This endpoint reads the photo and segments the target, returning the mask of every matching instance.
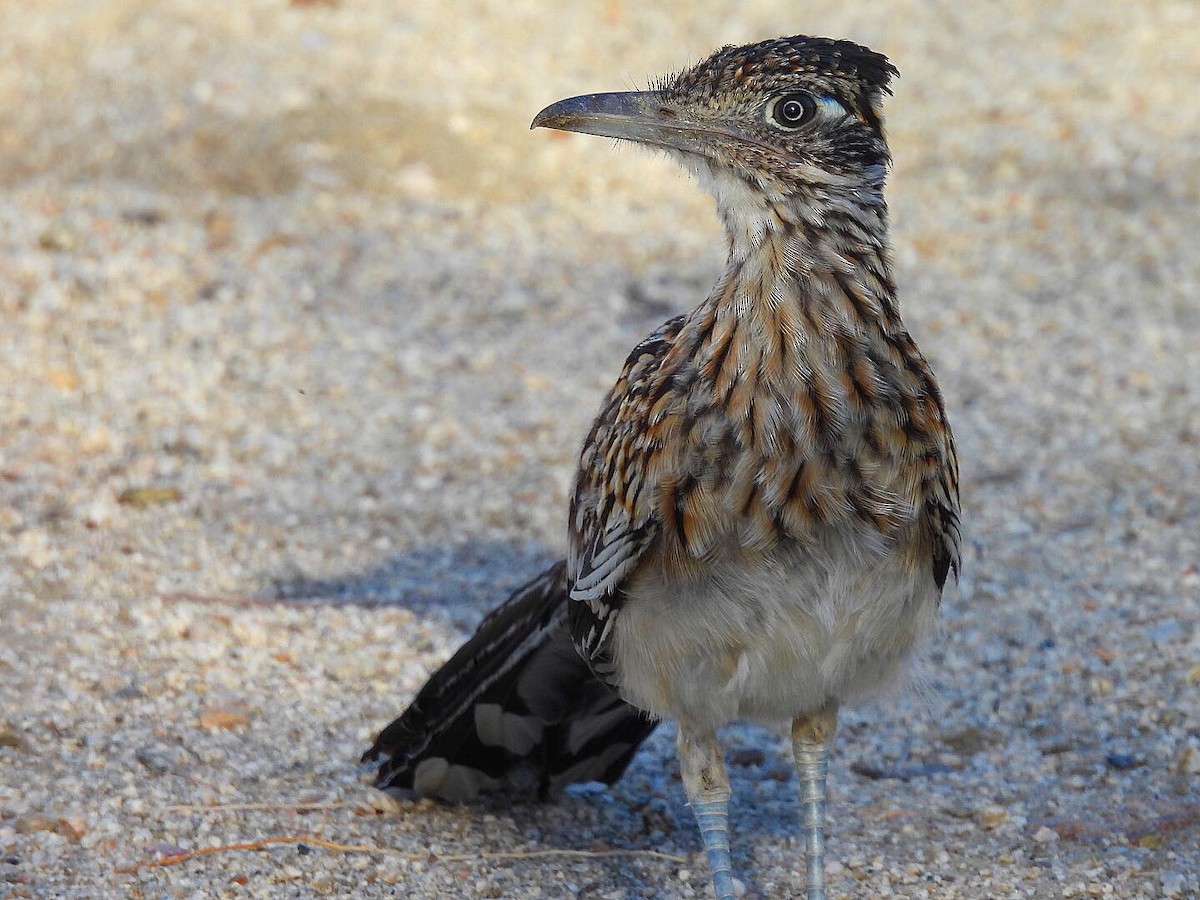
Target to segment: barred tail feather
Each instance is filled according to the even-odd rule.
[[[482,621],[475,634],[431,677],[405,712],[381,732],[362,760],[380,762],[375,786],[385,790],[430,795],[453,801],[472,800],[482,792],[509,793],[518,798],[550,798],[570,783],[596,781],[613,784],[622,774],[640,744],[657,725],[595,678],[573,645],[567,625],[568,597],[564,562],[559,562],[517,591]]]

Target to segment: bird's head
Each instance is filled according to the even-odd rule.
[[[776,205],[852,195],[861,203],[882,205],[882,187],[889,156],[883,132],[881,106],[890,78],[898,73],[884,56],[852,42],[796,35],[740,47],[725,47],[691,68],[662,80],[649,91],[593,94],[561,100],[538,113],[531,125],[618,138],[664,148],[707,183],[727,217],[739,207],[761,203]]]

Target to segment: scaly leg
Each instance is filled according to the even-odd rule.
[[[687,735],[681,726],[676,740],[683,784],[698,823],[709,864],[716,900],[734,900],[734,892],[729,845],[727,809],[731,793],[720,749],[714,732],[698,737]]]
[[[829,751],[837,724],[837,704],[830,704],[813,714],[795,719],[792,726],[793,755],[800,782],[806,843],[807,887],[807,900],[825,900],[824,826],[825,822],[826,782]]]

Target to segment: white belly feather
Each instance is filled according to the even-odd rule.
[[[693,728],[714,729],[734,720],[779,721],[812,712],[830,701],[848,702],[872,693],[893,680],[922,637],[933,629],[939,594],[928,565],[919,565],[912,552],[881,546],[877,535],[837,533],[807,551],[789,543],[764,554],[735,547],[726,548],[687,578],[665,577],[663,563],[645,565],[626,585],[627,598],[614,625],[613,654],[619,690],[627,701],[658,716],[672,715]]]

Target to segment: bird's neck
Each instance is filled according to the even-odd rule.
[[[776,194],[751,188],[742,181],[718,186],[714,191],[728,237],[729,255],[725,272],[709,300],[716,313],[778,321],[781,307],[790,307],[800,314],[806,331],[824,333],[833,330],[889,333],[900,329],[888,244],[887,209],[882,197],[882,170],[877,181],[809,185],[802,195]],[[804,334],[792,336],[803,344]]]

